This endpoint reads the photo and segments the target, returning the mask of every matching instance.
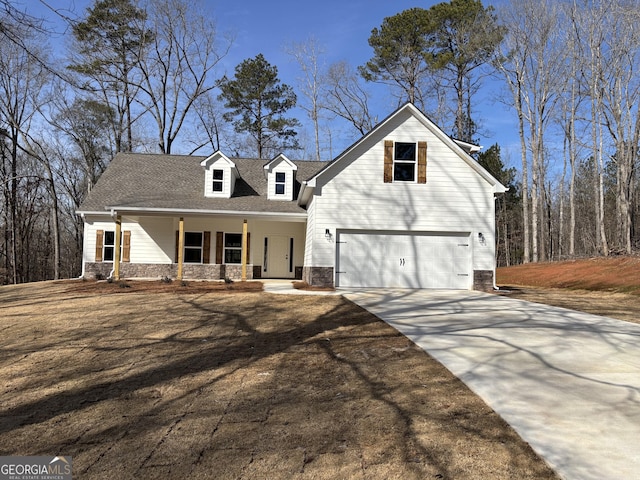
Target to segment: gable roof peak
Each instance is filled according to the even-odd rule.
[[[264,165],[264,169],[268,171],[272,168],[275,164],[283,162],[287,164],[292,170],[297,170],[297,165],[287,157],[284,154],[280,153]]]
[[[212,163],[219,160],[222,160],[228,164],[231,168],[236,169],[236,164],[231,160],[230,160],[222,151],[218,150],[202,161],[201,160],[200,165],[206,168]]]

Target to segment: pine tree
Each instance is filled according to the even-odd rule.
[[[225,76],[219,83],[221,92],[219,99],[225,101],[225,107],[231,110],[225,113],[224,119],[233,123],[234,128],[237,133],[247,133],[255,141],[257,158],[266,158],[266,153],[272,153],[288,148],[298,148],[296,137],[297,133],[293,128],[300,124],[296,119],[283,117],[285,113],[296,105],[296,95],[290,86],[280,83],[277,67],[270,65],[265,59],[263,55],[259,53],[255,58],[245,60],[235,68],[235,78],[229,79]]]

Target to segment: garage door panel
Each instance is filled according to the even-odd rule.
[[[338,248],[338,286],[347,287],[388,287],[411,288],[445,288],[470,289],[471,261],[469,235],[417,234],[340,233]]]

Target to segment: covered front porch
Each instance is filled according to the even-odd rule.
[[[178,280],[226,280],[241,281],[260,278],[302,278],[306,227],[306,217],[301,215],[243,214],[234,215],[217,213],[168,215],[164,212],[132,212],[122,211],[113,211],[111,218],[85,218],[89,227],[85,233],[85,252],[95,252],[95,258],[85,258],[85,276],[100,278],[170,278]]]

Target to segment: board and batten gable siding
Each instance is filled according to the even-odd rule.
[[[446,144],[408,111],[404,111],[372,136],[365,139],[335,165],[338,170],[325,177],[327,181],[323,184],[323,175],[319,176],[314,197],[314,214],[310,215],[308,235],[315,239],[310,265],[334,265],[335,245],[325,240],[325,229],[329,227],[334,235],[336,230],[360,230],[426,232],[468,232],[473,240],[473,269],[494,269],[494,203],[492,186]],[[384,140],[399,142],[427,141],[427,154],[426,183],[384,182]],[[483,234],[484,242],[478,242],[478,232]]]

